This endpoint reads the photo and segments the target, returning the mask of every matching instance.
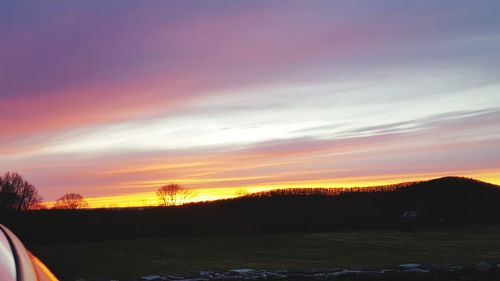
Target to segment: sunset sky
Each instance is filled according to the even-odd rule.
[[[231,196],[243,190],[248,192],[285,187],[330,187],[375,185],[450,175],[469,176],[500,185],[500,2],[494,1],[120,1],[36,1],[0,1],[0,172],[16,171],[37,187],[45,201],[52,201],[66,192],[80,193],[90,200],[92,206],[156,204],[154,191],[162,184],[175,182],[197,190],[196,201]]]

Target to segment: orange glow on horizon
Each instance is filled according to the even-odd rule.
[[[364,187],[394,184],[405,182],[428,180],[439,177],[446,176],[441,173],[427,174],[429,173],[404,176],[398,175],[392,175],[385,176],[332,179],[310,180],[274,183],[270,185],[242,186],[226,187],[202,188],[193,189],[193,196],[184,203],[210,201],[234,198],[246,193],[253,193],[278,189],[305,188],[321,188]],[[90,208],[111,208],[153,206],[158,206],[159,201],[155,193],[156,189],[148,192],[133,193],[129,194],[86,198]],[[500,185],[500,177],[498,171],[483,171],[479,172],[462,173],[460,176],[468,177],[484,181],[490,183]],[[53,207],[54,201],[44,202],[45,207]]]

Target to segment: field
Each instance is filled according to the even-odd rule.
[[[160,238],[46,246],[33,248],[33,252],[64,280],[98,277],[133,280],[137,277],[152,274],[177,273],[188,273],[203,270],[222,270],[238,268],[277,269],[326,269],[338,267],[372,267],[393,266],[410,262],[435,265],[442,264],[470,265],[479,261],[500,262],[500,225],[463,225],[424,229],[410,234],[397,231],[381,231],[279,234]]]

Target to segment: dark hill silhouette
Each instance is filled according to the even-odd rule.
[[[457,177],[445,177],[427,181],[402,183],[394,185],[360,188],[322,189],[290,189],[276,190],[248,195],[240,198],[189,204],[175,207],[159,208],[108,210],[104,209],[84,210],[45,210],[15,213],[1,217],[0,221],[12,229],[29,244],[43,244],[125,239],[161,236],[267,233],[398,228],[401,222],[401,215],[407,211],[418,211],[418,227],[463,223],[500,223],[500,187],[473,179]]]
[[[336,196],[348,193],[355,193],[362,192],[366,193],[381,192],[386,192],[404,189],[406,191],[413,191],[417,189],[432,189],[431,193],[437,190],[446,190],[446,192],[459,189],[464,190],[469,190],[472,192],[482,192],[485,190],[498,190],[499,186],[498,186],[471,178],[461,177],[455,177],[449,176],[426,181],[406,182],[390,185],[346,188],[303,188],[281,189],[249,194],[243,197],[251,197],[249,198],[262,197],[291,196],[309,196],[313,195],[322,196]]]

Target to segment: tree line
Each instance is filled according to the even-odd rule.
[[[36,187],[23,178],[22,176],[15,172],[6,172],[2,177],[0,174],[0,211],[24,211],[31,210],[44,209],[47,207],[42,204],[43,200]],[[52,208],[55,209],[80,209],[88,207],[88,204],[82,195],[77,193],[66,193],[57,199]]]
[[[43,200],[36,187],[25,179],[19,174],[15,172],[6,172],[2,177],[0,174],[0,210],[22,211],[42,209],[46,209],[46,206],[42,204]],[[159,206],[173,206],[180,205],[185,203],[194,196],[194,192],[190,189],[184,187],[178,184],[173,183],[165,185],[159,187],[156,192]],[[83,209],[89,207],[88,203],[82,195],[78,193],[66,193],[57,199],[52,207],[54,209]]]

